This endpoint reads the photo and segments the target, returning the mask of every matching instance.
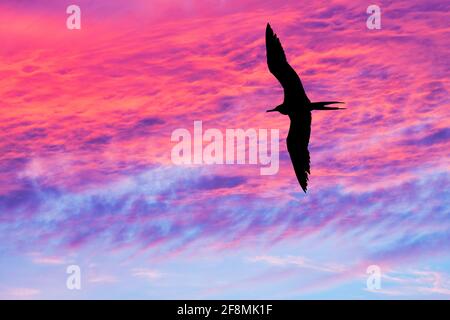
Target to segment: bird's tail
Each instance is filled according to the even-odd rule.
[[[344,109],[346,108],[332,107],[328,107],[325,105],[334,104],[342,104],[345,102],[333,101],[328,101],[324,102],[314,102],[310,104],[310,110],[335,110]]]

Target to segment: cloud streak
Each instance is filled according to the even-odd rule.
[[[371,31],[365,28],[365,1],[320,1],[315,3],[243,1],[210,2],[118,1],[107,6],[79,0],[85,18],[79,33],[66,30],[64,25],[65,9],[58,0],[27,4],[4,0],[0,6],[0,20],[11,22],[7,29],[1,28],[0,69],[0,254],[12,261],[0,273],[6,279],[7,269],[33,263],[28,276],[40,268],[63,266],[66,257],[108,265],[113,257],[118,265],[125,264],[133,271],[156,262],[158,270],[182,267],[186,260],[207,258],[205,269],[183,270],[203,288],[186,287],[186,293],[213,292],[207,277],[218,273],[211,262],[225,255],[263,249],[249,268],[258,275],[279,264],[288,269],[266,282],[277,284],[308,269],[302,293],[320,291],[337,297],[343,292],[333,291],[336,284],[342,286],[356,280],[368,262],[395,268],[407,264],[435,269],[448,265],[450,226],[449,132],[448,63],[448,5],[438,1],[382,2],[382,30]],[[300,192],[284,145],[289,120],[263,112],[282,100],[282,89],[266,68],[263,30],[269,20],[283,42],[290,63],[298,70],[311,101],[335,99],[346,101],[347,110],[337,113],[314,113],[311,143],[312,167],[311,188],[307,197]],[[258,166],[174,166],[170,159],[172,130],[191,127],[194,119],[211,128],[280,128],[280,172],[274,176],[260,176]],[[113,267],[106,275],[96,275],[96,284],[120,285],[122,279],[136,278]],[[221,271],[229,281],[252,278],[237,267]],[[26,263],[18,258],[30,252],[43,252]],[[445,292],[445,286],[435,286],[428,293]],[[41,293],[49,294],[46,285],[39,282]],[[285,283],[286,292],[301,292]],[[302,253],[291,248],[292,242],[302,247]],[[249,261],[243,258],[238,262],[241,267]],[[159,280],[170,284],[170,276]],[[363,290],[347,293],[369,294]],[[11,283],[11,287],[30,287]],[[196,272],[205,276],[197,280]],[[227,287],[223,294],[235,289]]]

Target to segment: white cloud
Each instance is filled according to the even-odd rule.
[[[91,276],[88,278],[88,282],[92,283],[105,284],[109,283],[113,283],[117,282],[117,278],[113,276],[109,275],[93,275],[95,276]]]
[[[296,256],[292,256],[282,257],[276,256],[265,255],[261,256],[256,256],[248,259],[249,261],[256,262],[264,262],[271,265],[280,266],[290,266],[288,265],[320,271],[329,272],[340,272],[344,271],[344,268],[338,265],[332,264],[322,264],[313,262],[307,258]]]
[[[156,270],[151,269],[139,268],[135,268],[133,269],[132,270],[132,275],[136,277],[144,278],[148,280],[155,280],[160,278],[164,275],[160,272]]]
[[[33,288],[12,288],[8,290],[7,291],[7,295],[11,298],[15,298],[19,299],[24,298],[33,298],[37,295],[40,294],[40,290]]]
[[[62,265],[67,264],[67,262],[63,257],[55,256],[43,256],[38,253],[33,253],[29,255],[32,257],[32,261],[34,264],[43,265]]]
[[[380,290],[366,290],[374,293],[390,295],[410,295],[419,294],[428,295],[433,294],[450,295],[450,281],[446,275],[440,272],[424,270],[409,270],[405,271],[393,271],[388,274],[382,274],[383,283],[391,284],[388,289],[384,289],[386,285],[382,284],[383,288]]]

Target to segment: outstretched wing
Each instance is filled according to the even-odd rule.
[[[290,127],[287,139],[287,147],[297,179],[304,192],[306,193],[308,181],[308,176],[310,173],[310,154],[308,148],[310,133],[310,114],[308,119],[291,119]]]
[[[269,70],[279,81],[284,89],[286,97],[294,97],[301,100],[305,105],[311,103],[306,94],[299,77],[293,68],[288,63],[282,46],[278,38],[271,28],[270,24],[267,24],[266,31],[266,46],[267,62]]]

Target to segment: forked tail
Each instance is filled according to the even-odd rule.
[[[325,105],[334,104],[342,104],[345,102],[333,101],[328,101],[324,102],[314,102],[310,104],[310,110],[334,110],[345,109],[347,108],[332,107],[328,107]]]

